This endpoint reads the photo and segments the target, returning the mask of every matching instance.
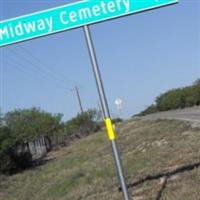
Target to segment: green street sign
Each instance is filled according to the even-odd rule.
[[[35,38],[55,33],[66,30],[83,26],[119,17],[143,11],[156,8],[163,6],[170,5],[178,2],[178,0],[85,0],[74,3],[30,14],[6,20],[0,22],[0,46],[4,46],[10,44]]]

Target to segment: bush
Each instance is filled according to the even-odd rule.
[[[0,173],[10,174],[19,170],[22,170],[31,166],[32,166],[32,157],[30,153],[31,152],[24,151],[22,147],[22,146],[26,145],[24,142],[17,140],[15,136],[13,135],[8,127],[0,127]]]
[[[82,113],[77,115],[77,116],[66,122],[65,127],[66,132],[67,132],[70,137],[75,137],[79,138],[87,135],[94,132],[98,131],[100,128],[99,124],[98,126],[99,114],[97,110],[89,110],[87,111]]]
[[[160,111],[165,111],[175,109],[181,109],[187,107],[195,106],[200,105],[200,79],[196,80],[192,86],[190,86],[182,88],[174,89],[168,91],[163,94],[162,94],[156,98],[156,103],[150,106],[139,114],[140,115],[144,115],[157,112]]]
[[[28,167],[32,166],[32,156],[29,150],[28,145],[28,141],[31,141],[40,137],[45,137],[46,141],[48,140],[48,147],[51,148],[52,140],[57,140],[57,135],[60,134],[60,130],[62,127],[61,119],[62,115],[58,114],[59,115],[53,115],[49,113],[42,111],[37,108],[33,108],[29,109],[19,109],[6,113],[3,117],[1,113],[0,133],[0,173],[12,173],[13,171],[22,170]]]

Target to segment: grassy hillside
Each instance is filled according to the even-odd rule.
[[[200,129],[192,129],[190,125],[186,122],[161,120],[153,121],[129,120],[118,125],[118,139],[128,184],[129,184],[129,191],[134,200],[157,200],[161,199],[170,200],[195,200],[199,199],[200,193],[199,187],[200,183]],[[48,156],[49,161],[33,169],[8,177],[1,177],[0,184],[0,200],[80,200],[121,200],[122,196],[118,189],[118,182],[115,173],[110,145],[104,132],[100,132],[78,141],[70,146],[51,153]]]

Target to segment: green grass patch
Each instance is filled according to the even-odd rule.
[[[96,199],[103,200],[122,200],[122,195],[118,190],[119,184],[117,179],[113,160],[111,147],[106,135],[103,131],[76,142],[67,148],[63,148],[55,152],[51,152],[49,156],[55,158],[43,165],[9,177],[2,177],[0,184],[0,200],[25,200],[29,199],[34,200],[92,200]],[[150,175],[152,176],[161,173],[169,172],[179,167],[189,165],[196,162],[200,162],[200,130],[196,128],[192,129],[189,123],[172,120],[142,121],[137,120],[130,120],[117,125],[117,136],[120,151],[128,184],[137,182]],[[200,192],[199,188],[200,180],[200,168],[195,169],[178,173],[168,177],[166,186],[162,192],[161,199],[166,200],[175,200],[179,199],[184,200],[195,200],[199,198]],[[137,199],[156,199],[161,187],[161,177],[153,180],[148,180],[129,188],[130,194]]]

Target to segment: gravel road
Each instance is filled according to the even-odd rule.
[[[147,120],[165,119],[174,119],[186,121],[190,121],[191,122],[193,127],[200,127],[200,106],[196,107],[182,109],[169,111],[168,111],[156,113],[144,116],[142,119]]]

